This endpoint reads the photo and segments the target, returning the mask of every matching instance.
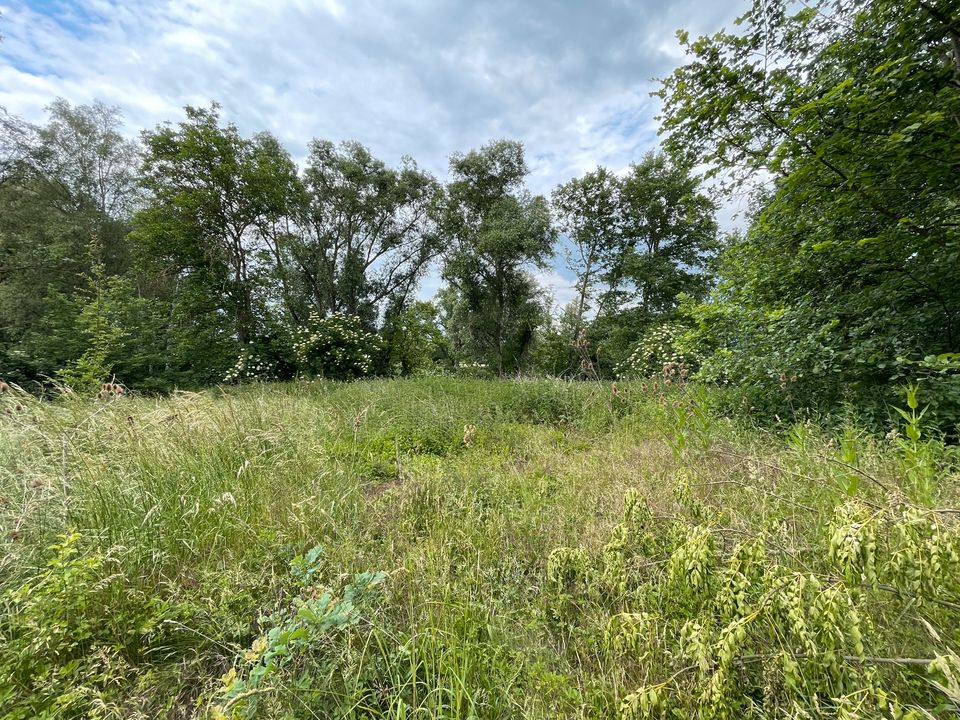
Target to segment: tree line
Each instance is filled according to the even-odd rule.
[[[927,0],[854,0],[803,4],[776,0],[753,3],[735,31],[695,38],[679,33],[689,60],[661,82],[663,146],[620,174],[601,167],[538,197],[525,186],[529,170],[521,143],[504,139],[451,157],[446,183],[406,158],[393,168],[360,144],[313,140],[302,168],[268,132],[247,136],[221,118],[218,107],[186,108],[185,118],[126,139],[118,111],[98,103],[77,107],[56,100],[45,125],[35,126],[5,114],[0,129],[0,376],[27,386],[57,381],[77,387],[111,378],[144,390],[196,387],[244,377],[292,377],[307,367],[386,375],[439,370],[600,378],[642,376],[672,362],[700,380],[731,388],[746,407],[772,415],[805,407],[837,408],[847,401],[881,415],[894,385],[918,382],[943,417],[957,417],[960,320],[960,21],[950,3]],[[575,278],[573,302],[555,309],[534,278],[555,257],[563,258]],[[723,193],[749,193],[749,223],[744,231],[722,238],[714,216]],[[432,302],[417,301],[417,287],[430,268],[439,268],[444,284]],[[704,178],[712,178],[717,192],[704,192]]]
[[[369,365],[372,373],[407,374],[428,368],[485,367],[497,375],[539,370],[577,375],[574,357],[547,358],[537,349],[553,329],[548,300],[530,272],[547,266],[559,240],[550,202],[524,187],[529,170],[521,143],[504,139],[450,158],[450,181],[443,184],[408,157],[392,168],[358,142],[311,141],[304,168],[298,168],[280,142],[267,132],[247,137],[220,117],[218,106],[185,109],[185,119],[142,132],[138,143],[122,136],[120,112],[99,103],[75,107],[60,99],[50,106],[48,124],[38,128],[11,116],[4,117],[5,157],[0,199],[3,206],[2,374],[21,384],[54,380],[87,386],[115,377],[131,387],[164,389],[220,383],[240,358],[258,357],[269,374],[287,378],[297,372],[293,348],[298,333],[325,319],[343,315],[381,346]],[[575,246],[590,257],[580,265],[571,332],[580,334],[598,299],[609,317],[636,302],[650,318],[670,311],[677,291],[706,287],[700,261],[717,243],[713,207],[683,166],[651,154],[622,179],[603,169],[556,189],[555,213]],[[418,284],[430,267],[440,267],[445,285],[435,304],[415,301]],[[703,231],[693,236],[672,213],[695,213]],[[657,212],[667,224],[656,233],[645,227]],[[607,223],[607,233],[590,234],[595,222]],[[603,195],[604,207],[594,206],[594,191]],[[655,289],[657,277],[673,285]]]

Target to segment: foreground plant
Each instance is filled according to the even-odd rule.
[[[618,710],[624,720],[659,718],[885,717],[895,719],[945,716],[958,710],[956,632],[960,611],[960,532],[952,514],[920,508],[894,496],[882,504],[852,499],[837,507],[817,545],[799,551],[778,543],[777,531],[750,533],[732,545],[717,516],[692,503],[669,521],[654,516],[636,492],[627,496],[624,518],[600,553],[592,556],[579,548],[559,548],[551,554],[548,566],[551,611],[574,636],[600,645],[606,672],[621,676],[625,688]],[[607,615],[602,639],[596,639],[579,619]],[[926,637],[921,657],[901,654],[918,645],[906,638]],[[679,499],[690,498],[683,480]]]
[[[302,593],[294,598],[290,608],[278,611],[263,619],[270,629],[256,639],[240,660],[240,672],[234,666],[222,679],[223,685],[210,716],[216,720],[254,717],[258,711],[258,696],[277,691],[269,682],[282,683],[281,670],[299,660],[312,649],[316,650],[323,640],[360,622],[362,605],[373,598],[376,588],[387,578],[384,572],[356,574],[340,593],[314,584],[323,566],[323,551],[319,546],[294,560],[292,573],[301,586]]]

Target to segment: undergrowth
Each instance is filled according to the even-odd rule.
[[[926,428],[922,397],[906,396],[899,424],[883,439],[851,425],[827,431],[807,422],[767,432],[717,414],[710,392],[675,381],[601,384],[432,378],[370,382],[262,384],[156,399],[129,397],[40,401],[11,389],[0,397],[0,718],[506,718],[906,718],[953,717],[960,703],[960,540],[956,497],[957,453]]]

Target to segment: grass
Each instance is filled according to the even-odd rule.
[[[956,528],[954,508],[958,474],[954,450],[926,436],[909,446],[849,429],[837,436],[805,424],[769,433],[715,415],[708,393],[694,388],[659,394],[629,385],[436,379],[260,385],[150,399],[40,401],[17,393],[0,395],[0,717],[571,718],[693,716],[782,716],[800,703],[813,716],[875,717],[878,688],[899,699],[883,711],[947,716],[956,709],[951,664],[959,640],[957,565],[948,557],[929,578],[929,548],[954,548]],[[676,638],[729,622],[710,598],[723,596],[740,540],[763,537],[762,563],[775,568],[738,597],[762,609],[764,584],[811,576],[861,610],[866,649],[851,651],[848,614],[815,624],[816,594],[802,597],[817,650],[851,656],[835,674],[820,677],[771,614],[727,664],[717,637],[701,671],[690,670]],[[841,511],[860,515],[846,525],[857,539],[876,525],[881,587],[871,587],[864,552],[851,560],[836,537]],[[800,664],[801,687],[791,695],[782,667],[776,688],[759,688],[752,660],[788,648]],[[931,525],[912,555],[891,539],[905,525],[905,507]],[[728,666],[729,697],[711,705],[702,688]],[[945,657],[946,670],[928,669],[926,663],[868,662],[858,656],[929,661]],[[690,539],[702,527],[710,549],[698,557]],[[814,686],[830,687],[832,700],[811,700]],[[873,704],[849,705],[867,687]],[[701,561],[707,585],[694,587]]]

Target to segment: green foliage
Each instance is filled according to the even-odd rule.
[[[135,243],[141,272],[157,302],[166,304],[168,317],[163,330],[170,364],[187,363],[194,383],[218,381],[229,366],[225,361],[266,331],[269,324],[270,268],[276,264],[276,251],[282,239],[279,221],[291,212],[296,196],[296,168],[276,139],[265,133],[244,139],[233,124],[221,125],[218,106],[214,105],[208,110],[187,107],[185,120],[175,126],[165,125],[142,135],[146,149],[141,181],[151,194],[151,203],[136,216],[131,240]]]
[[[98,275],[102,284],[128,269],[131,256],[125,238],[129,216],[138,196],[136,185],[137,145],[124,138],[120,131],[121,119],[117,110],[99,103],[74,107],[59,98],[48,109],[48,123],[40,128],[3,113],[0,118],[2,136],[0,192],[0,373],[26,387],[46,381],[88,352],[82,363],[91,376],[103,374],[102,352],[90,348],[91,309],[81,313],[91,297],[91,276]],[[93,242],[97,252],[89,252]]]
[[[0,702],[5,720],[47,717],[102,717],[119,710],[117,686],[133,681],[137,665],[148,661],[150,645],[163,642],[166,606],[160,601],[134,589],[117,569],[117,559],[82,549],[81,536],[76,532],[61,536],[49,549],[49,560],[43,568],[3,595],[3,613],[0,617]]]
[[[305,326],[296,333],[293,348],[297,358],[299,371],[309,377],[319,377],[340,380],[350,380],[370,375],[374,367],[375,358],[380,351],[378,336],[363,330],[359,317],[337,314],[324,318],[313,312]]]
[[[500,375],[517,371],[525,364],[543,314],[538,288],[527,270],[534,267],[543,267],[556,236],[551,224],[549,210],[543,197],[530,195],[523,185],[528,170],[521,143],[501,140],[466,154],[453,156],[450,163],[453,179],[448,188],[448,197],[443,226],[454,243],[446,258],[442,275],[451,284],[441,299],[447,327],[455,350],[473,360],[486,362]]]
[[[801,7],[791,2],[756,2],[740,21],[740,31],[693,39],[681,36],[691,60],[663,82],[664,126],[667,148],[692,162],[706,162],[728,187],[749,186],[760,170],[772,178],[769,188],[758,196],[749,230],[723,255],[720,286],[706,305],[691,311],[713,353],[704,362],[706,379],[723,379],[744,388],[749,404],[780,414],[798,406],[833,410],[850,399],[880,424],[893,381],[914,375],[917,360],[956,351],[959,296],[952,278],[957,257],[958,197],[950,151],[960,139],[960,94],[955,86],[960,78],[955,12],[929,2],[849,1]],[[956,423],[956,409],[943,407],[942,426],[950,430]],[[788,392],[780,393],[780,374],[790,378]]]
[[[236,363],[224,376],[223,380],[228,383],[237,382],[266,381],[278,379],[277,370],[277,364],[259,354],[255,350],[243,348]]]
[[[649,377],[662,371],[667,366],[677,366],[682,378],[686,378],[696,361],[682,350],[682,339],[689,329],[678,322],[669,322],[650,327],[637,342],[627,359],[614,369],[619,378],[640,378]]]
[[[624,251],[609,272],[610,299],[618,307],[636,302],[645,315],[657,317],[674,311],[681,293],[701,298],[710,286],[709,264],[719,247],[714,203],[700,188],[701,181],[688,168],[663,153],[650,153],[638,164],[634,165],[621,186]]]
[[[94,239],[87,250],[94,259],[90,276],[86,276],[91,296],[76,320],[77,330],[83,333],[85,349],[76,361],[58,372],[58,378],[74,391],[89,395],[99,390],[102,384],[108,382],[112,375],[111,356],[116,356],[117,345],[122,346],[125,332],[116,319],[120,303],[123,299],[123,281],[118,277],[108,278],[103,263],[98,261],[99,247]]]
[[[602,167],[559,186],[553,192],[552,201],[557,217],[559,229],[570,239],[572,246],[566,250],[567,265],[576,275],[576,299],[571,307],[572,343],[581,339],[587,314],[597,300],[597,287],[601,279],[612,281],[612,271],[623,251],[623,223],[621,203],[622,183],[613,173]]]
[[[360,622],[361,607],[375,598],[376,589],[386,578],[386,574],[369,572],[356,575],[339,593],[314,586],[314,580],[320,570],[321,549],[318,545],[306,555],[296,558],[293,563],[294,574],[302,584],[302,594],[294,598],[291,609],[277,612],[261,621],[269,627],[242,656],[240,673],[233,667],[222,679],[223,686],[218,693],[218,698],[210,713],[212,718],[251,718],[257,715],[261,695],[273,690],[267,683],[278,681],[277,675],[303,659],[306,654],[329,638]]]
[[[295,318],[303,318],[311,307],[323,309],[325,313],[342,313],[361,317],[367,327],[372,327],[382,312],[404,307],[410,301],[417,282],[429,264],[442,250],[445,242],[436,230],[441,191],[435,177],[420,169],[409,156],[396,169],[388,167],[360,143],[350,142],[337,146],[328,141],[315,140],[310,143],[310,152],[303,175],[303,199],[295,217],[297,231],[286,239],[278,255],[284,257],[278,269],[284,284],[284,298]]]
[[[387,319],[381,332],[381,336],[387,349],[387,370],[390,375],[410,376],[429,372],[449,363],[449,344],[439,325],[438,309],[432,302],[417,301],[397,314]]]
[[[697,717],[921,717],[914,703],[951,703],[950,695],[938,701],[914,682],[911,667],[925,665],[933,678],[944,657],[939,654],[922,662],[889,657],[878,632],[883,614],[876,606],[880,587],[905,594],[916,602],[936,603],[956,596],[960,540],[957,525],[918,507],[893,505],[880,509],[854,501],[838,507],[820,551],[829,561],[814,572],[793,570],[788,559],[769,549],[763,533],[729,546],[721,541],[722,528],[678,517],[671,523],[644,525],[647,541],[637,546],[620,540],[634,525],[635,496],[628,498],[623,525],[618,526],[601,554],[592,556],[580,548],[561,548],[551,553],[546,574],[556,608],[579,602],[581,618],[603,610],[609,614],[602,646],[611,663],[621,664],[627,676],[643,680],[641,686],[622,695],[619,713],[622,718]],[[638,574],[628,569],[639,564],[647,570]]]
[[[558,187],[553,196],[561,227],[569,235],[568,264],[577,276],[577,297],[570,309],[571,345],[568,349],[567,371],[579,364],[581,373],[591,377],[624,374],[635,361],[634,346],[652,324],[665,322],[674,315],[681,297],[702,298],[712,283],[711,266],[719,246],[714,202],[701,190],[700,181],[688,167],[662,153],[649,153],[621,179],[602,168]],[[588,325],[586,315],[590,309],[597,311]]]
[[[851,424],[842,434],[824,433],[812,424],[796,425],[786,439],[711,415],[712,390],[687,384],[550,382],[423,377],[416,379],[259,383],[154,399],[134,394],[117,404],[70,398],[49,402],[0,385],[0,594],[0,708],[13,718],[171,716],[435,718],[574,717],[718,716],[900,717],[911,710],[949,718],[957,699],[958,599],[957,454],[918,422],[901,418],[898,436],[879,441]],[[918,398],[906,400],[906,416],[924,411]]]

